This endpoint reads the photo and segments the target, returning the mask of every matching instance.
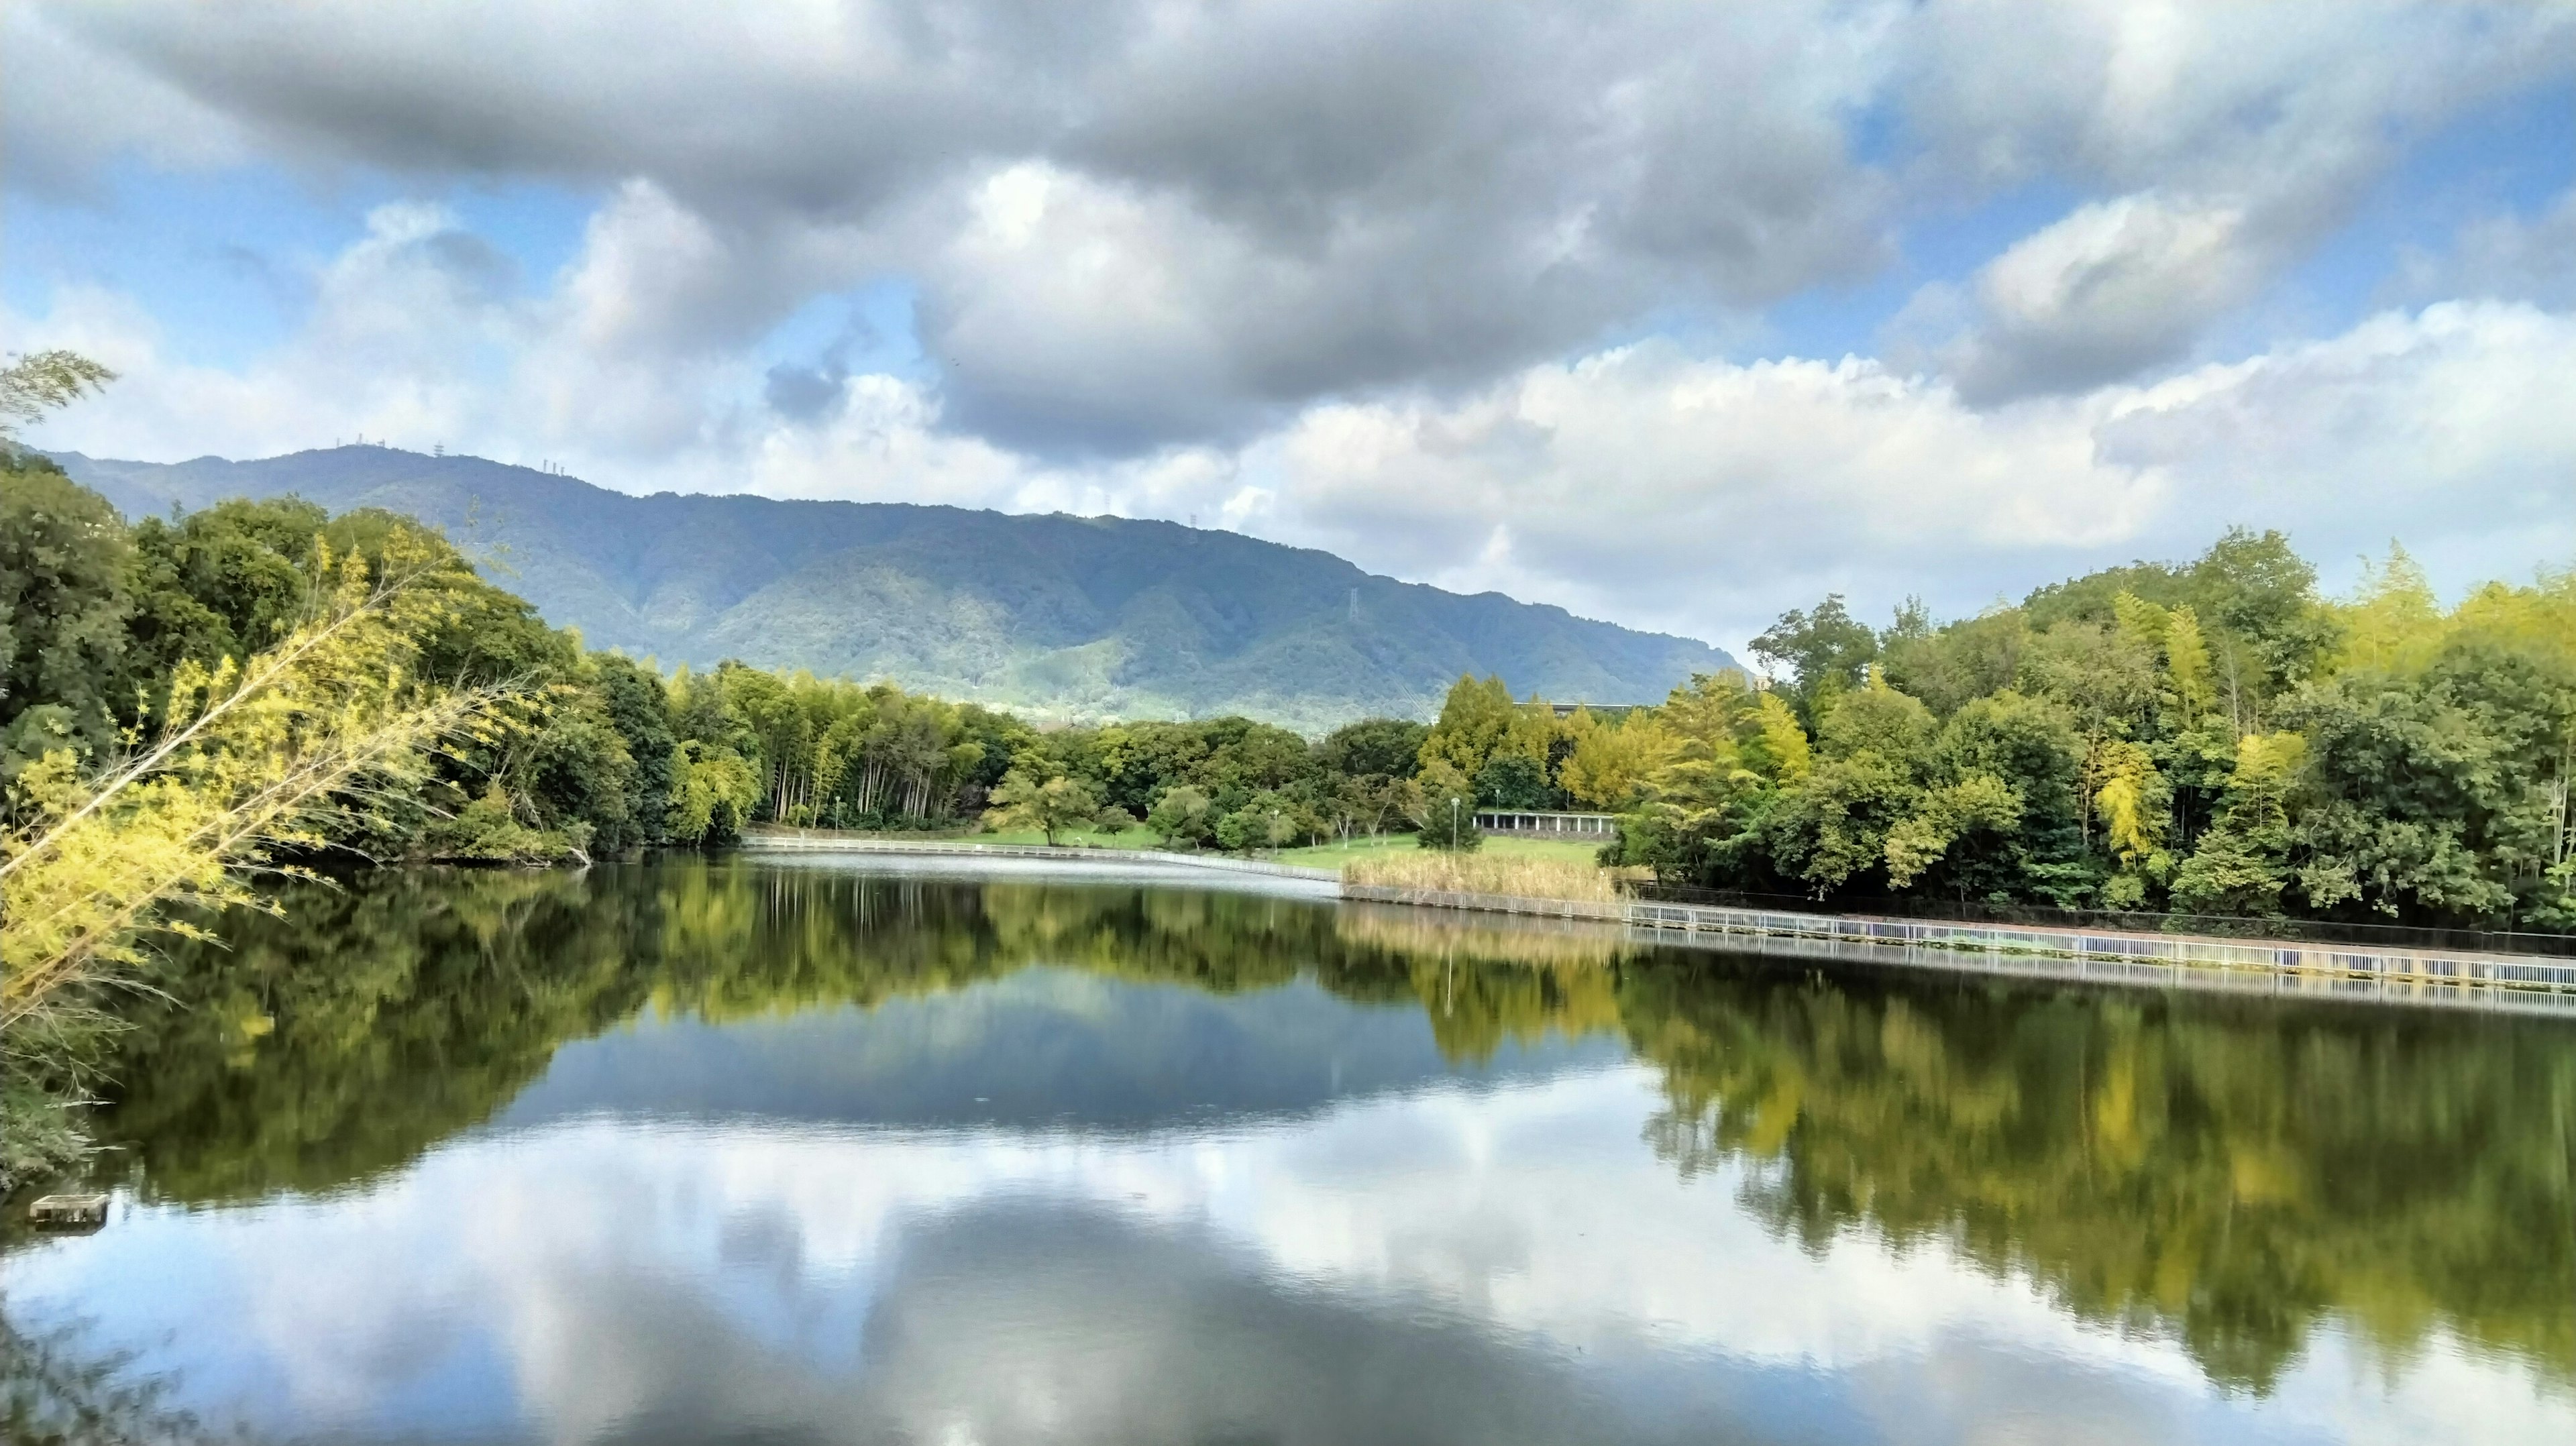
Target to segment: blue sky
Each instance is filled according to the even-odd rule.
[[[28,3],[0,17],[8,171],[0,308],[10,347],[81,346],[124,376],[32,439],[114,457],[261,456],[358,436],[568,467],[598,484],[1184,517],[1338,551],[1375,570],[1738,643],[1777,611],[1837,588],[1869,612],[1916,592],[1953,614],[2099,561],[2192,553],[2230,522],[2286,527],[2335,582],[2400,538],[2449,586],[2576,561],[2576,428],[2560,398],[2576,344],[2576,12],[2567,4],[2289,4],[1818,0],[1753,7],[1585,5],[825,3],[747,11],[567,0],[511,8]]]

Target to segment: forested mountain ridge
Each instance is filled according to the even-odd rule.
[[[335,512],[375,506],[426,520],[473,554],[498,557],[495,579],[595,645],[702,666],[726,658],[864,679],[887,677],[908,688],[1076,718],[1243,714],[1314,731],[1367,714],[1428,717],[1461,673],[1498,674],[1517,694],[1600,702],[1651,702],[1693,675],[1735,666],[1727,654],[1694,640],[1637,632],[1491,593],[1466,596],[1368,574],[1334,555],[1153,520],[1016,515],[914,504],[782,501],[746,495],[623,495],[564,476],[467,457],[431,457],[370,444],[243,462],[136,463],[59,454],[64,470],[134,518],[200,508],[230,497],[302,496]]]

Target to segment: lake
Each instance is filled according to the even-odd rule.
[[[286,918],[239,917],[123,1043],[99,1176],[117,1198],[96,1234],[30,1237],[18,1205],[0,1237],[0,1305],[14,1386],[44,1375],[136,1434],[366,1443],[2569,1442],[2576,1425],[2576,1023],[1803,965],[1472,916],[1342,904],[1243,879],[1108,869],[744,860],[604,866],[582,873],[393,871],[295,895]]]

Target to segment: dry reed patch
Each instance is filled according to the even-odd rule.
[[[1344,866],[1342,877],[1347,883],[1385,887],[1600,902],[1616,902],[1618,873],[1592,864],[1542,858],[1448,853],[1432,849],[1355,860]]]

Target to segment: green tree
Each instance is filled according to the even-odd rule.
[[[668,808],[663,824],[663,836],[673,842],[689,845],[729,842],[736,837],[762,799],[761,781],[754,768],[727,744],[688,738],[675,743],[666,768],[671,780]]]
[[[1166,790],[1155,803],[1146,825],[1171,845],[1185,848],[1203,845],[1215,839],[1218,817],[1208,793],[1194,785],[1178,784]]]
[[[1040,781],[1026,771],[1012,770],[991,793],[991,806],[983,816],[986,827],[996,832],[1025,828],[1039,829],[1048,845],[1055,844],[1060,833],[1089,823],[1099,812],[1102,804],[1084,783],[1059,775]]]
[[[126,622],[131,608],[124,584],[132,550],[120,521],[101,497],[73,483],[43,458],[12,453],[0,461],[0,583],[0,777],[9,777],[54,748],[69,748],[93,758],[114,747],[118,714],[131,712],[131,696],[119,696],[136,683],[128,667]]]
[[[100,389],[116,378],[116,372],[78,353],[56,349],[28,355],[12,353],[6,365],[0,365],[0,447],[15,453],[14,439],[21,427]]]
[[[1818,728],[1836,696],[1863,684],[1867,667],[1879,654],[1878,636],[1869,628],[1850,616],[1841,594],[1829,594],[1811,613],[1793,608],[1750,644],[1755,655],[1776,668],[1784,668],[1790,673],[1789,692],[1799,716],[1811,729]]]
[[[1549,737],[1548,721],[1537,710],[1517,704],[1499,676],[1479,680],[1463,674],[1450,688],[1438,718],[1425,735],[1418,754],[1423,770],[1442,763],[1471,781],[1496,754],[1519,755],[1544,765]]]
[[[1216,838],[1220,846],[1233,851],[1282,847],[1312,829],[1306,811],[1296,799],[1278,791],[1267,790],[1250,796],[1241,806],[1226,814],[1217,825]]]
[[[1328,771],[1350,778],[1408,778],[1419,768],[1422,748],[1430,729],[1413,720],[1374,718],[1345,725],[1328,735],[1319,747],[1319,760]]]
[[[262,902],[249,880],[293,867],[279,855],[315,847],[355,783],[404,792],[448,743],[486,733],[500,700],[485,690],[452,690],[419,680],[416,640],[436,597],[406,585],[434,560],[394,550],[379,574],[354,555],[320,558],[316,571],[336,581],[313,615],[269,650],[242,662],[182,666],[155,708],[156,730],[104,767],[87,765],[71,748],[54,749],[20,772],[0,845],[0,1025],[12,1047],[0,1053],[0,1130],[13,1137],[5,1156],[26,1158],[14,1140],[47,1127],[30,1101],[49,1091],[77,1092],[96,1041],[102,1003],[134,980],[150,935],[201,935],[206,913]]]
[[[1442,759],[1425,765],[1404,800],[1421,847],[1442,850],[1472,851],[1481,847],[1483,837],[1474,820],[1476,806],[1474,786],[1457,768]]]
[[[1476,799],[1484,806],[1509,809],[1547,809],[1556,803],[1543,764],[1522,754],[1499,753],[1487,759],[1474,777]]]

